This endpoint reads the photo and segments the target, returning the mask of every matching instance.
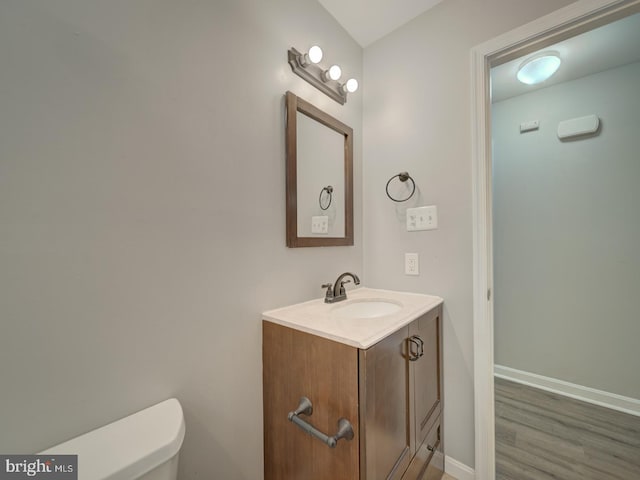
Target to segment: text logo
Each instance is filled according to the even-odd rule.
[[[78,480],[77,467],[77,455],[0,455],[0,480],[38,479],[41,480]]]

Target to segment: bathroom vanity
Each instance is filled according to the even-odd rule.
[[[329,305],[319,299],[263,313],[263,385],[265,480],[288,479],[321,480],[440,479],[444,469],[443,441],[442,334],[442,299],[434,296],[361,288],[348,292],[348,300]],[[346,427],[345,419],[352,426],[352,435]],[[303,402],[299,403],[302,398],[311,402],[312,408]]]

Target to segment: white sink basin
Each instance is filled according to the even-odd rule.
[[[367,319],[388,316],[398,312],[402,309],[402,304],[387,300],[377,299],[354,299],[343,305],[337,305],[332,309],[332,313],[337,316],[344,318],[361,319]]]

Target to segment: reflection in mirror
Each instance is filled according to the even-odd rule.
[[[300,112],[297,112],[297,189],[298,193],[297,218],[297,229],[299,237],[345,237],[344,223],[344,139],[342,135]],[[327,186],[333,187],[330,196],[326,191]]]
[[[352,164],[353,150],[352,129],[346,125],[291,93],[287,91],[287,124],[286,128],[287,162],[287,246],[292,247],[353,245],[353,221]]]

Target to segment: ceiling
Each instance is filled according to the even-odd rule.
[[[562,63],[555,75],[538,85],[525,85],[516,80],[516,74],[519,66],[535,52],[491,69],[492,101],[495,102],[523,94],[558,83],[572,80],[634,62],[640,61],[640,13],[638,13],[548,47],[541,51],[553,50],[559,53]],[[371,44],[444,0],[318,0],[363,48]]]
[[[620,66],[640,61],[640,13],[638,13],[601,27],[571,38],[541,50],[558,52],[562,62],[559,69],[549,80],[536,85],[526,85],[516,80],[516,74],[519,66],[536,52],[492,68],[491,75],[492,103],[520,95],[555,84],[572,80]]]
[[[366,47],[417,16],[441,2],[443,0],[318,0],[362,47]]]

